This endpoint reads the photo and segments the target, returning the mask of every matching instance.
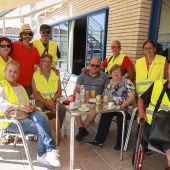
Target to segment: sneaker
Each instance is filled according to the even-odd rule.
[[[102,147],[102,143],[100,143],[96,141],[91,141],[93,142],[87,142],[86,144],[95,148],[101,149]]]
[[[79,131],[76,136],[76,140],[79,141],[81,141],[83,137],[87,136],[89,133],[85,128],[80,127],[79,130]]]
[[[43,154],[40,158],[40,155],[39,157],[37,153],[37,162],[40,163],[44,164],[45,165],[50,165],[50,164],[45,158],[46,154]]]
[[[47,152],[45,157],[46,161],[48,161],[50,165],[57,167],[61,167],[61,164],[58,157],[59,157],[59,150],[55,150],[54,148],[51,152]]]

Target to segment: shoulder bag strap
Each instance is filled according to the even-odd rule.
[[[107,64],[108,66],[109,63],[113,57],[114,56],[111,56],[108,61]]]
[[[164,86],[161,93],[159,98],[155,107],[154,112],[157,112],[161,103],[163,97],[167,87],[168,83],[168,82],[167,80],[164,84]]]

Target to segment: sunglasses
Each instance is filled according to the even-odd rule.
[[[11,63],[12,64],[18,65],[20,64],[16,61],[12,60],[8,60],[7,64]]]
[[[2,48],[7,48],[5,47],[10,48],[11,48],[11,45],[7,45],[3,44],[1,45],[0,46]]]
[[[111,46],[111,49],[115,50],[119,50],[120,48],[120,46]]]
[[[33,33],[31,32],[22,32],[23,37],[24,36],[28,36],[27,35],[31,37],[33,36]]]
[[[101,66],[99,65],[91,64],[91,67],[94,67],[99,68]]]
[[[52,32],[50,31],[42,31],[42,34],[50,34]]]

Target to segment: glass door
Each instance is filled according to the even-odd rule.
[[[57,42],[61,56],[61,57],[57,62],[57,67],[62,69],[63,70],[67,71],[68,69],[68,49],[67,51],[68,47],[68,24],[66,21],[66,23],[55,26],[53,28],[52,40],[56,42]]]
[[[89,61],[93,58],[97,58],[103,61],[103,55],[104,41],[105,25],[105,21],[106,13],[104,12],[102,13],[93,15],[88,17],[87,26],[87,35],[86,41],[87,39],[86,46],[86,65],[88,65]]]

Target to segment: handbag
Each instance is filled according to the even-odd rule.
[[[7,111],[5,116],[6,116],[7,119],[14,119],[19,120],[24,119],[29,117],[29,114],[27,112],[20,110],[10,110],[12,111]]]
[[[167,87],[168,81],[164,84],[164,87],[159,98],[155,107],[152,119],[151,127],[149,133],[149,140],[152,141],[153,141],[170,142],[170,112],[168,111],[162,110],[158,111],[158,109],[162,100],[162,99]]]

